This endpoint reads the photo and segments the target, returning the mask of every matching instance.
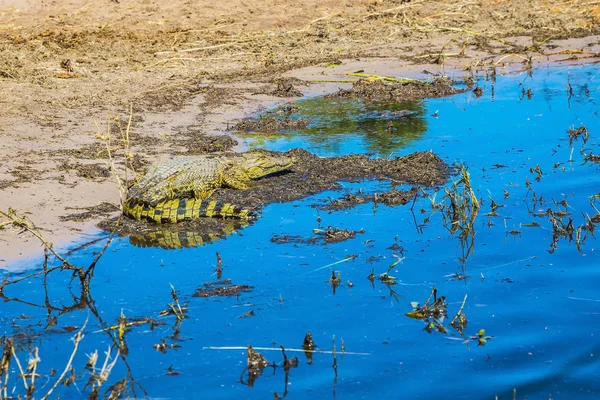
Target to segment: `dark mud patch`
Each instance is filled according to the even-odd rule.
[[[138,154],[136,154],[138,153],[134,154],[130,161],[130,167],[134,169],[135,171],[139,171],[145,168],[149,163],[148,161]]]
[[[173,154],[196,155],[226,151],[231,150],[238,142],[230,136],[226,135],[209,135],[201,133],[202,128],[199,126],[192,126],[184,128],[178,128],[178,139],[174,142],[186,150],[175,152]]]
[[[326,98],[336,99],[343,98],[356,98],[374,101],[404,101],[417,100],[427,98],[438,98],[464,92],[466,90],[454,87],[456,82],[452,80],[439,78],[426,82],[413,80],[409,80],[405,82],[387,82],[383,80],[372,80],[362,79],[353,84],[352,88],[346,89],[341,89],[336,93],[326,96]]]
[[[14,180],[0,180],[0,190],[2,190],[10,187],[16,184],[18,182]]]
[[[237,297],[242,293],[246,293],[252,291],[253,287],[248,285],[233,285],[230,279],[226,279],[221,281],[206,283],[201,287],[196,290],[192,295],[192,297],[201,297],[205,298],[214,297]]]
[[[380,203],[390,207],[407,204],[418,195],[418,190],[416,187],[412,187],[409,191],[395,189],[387,192],[379,193],[375,193],[371,195],[367,195],[347,193],[339,199],[330,200],[326,205],[315,205],[316,208],[326,211],[331,211],[346,210],[361,204],[370,203],[376,204]]]
[[[62,221],[73,221],[80,222],[90,220],[92,219],[105,218],[115,213],[119,208],[115,205],[107,202],[103,202],[98,205],[87,207],[77,208],[71,207],[67,207],[66,210],[83,210],[85,211],[70,214],[65,216],[61,216],[60,219]]]
[[[137,105],[145,110],[158,112],[165,111],[173,111],[181,109],[189,100],[192,97],[199,94],[198,86],[196,85],[185,83],[179,83],[172,85],[166,85],[145,91],[135,98],[134,99]]]
[[[264,87],[253,93],[256,94],[265,94],[274,96],[279,97],[302,97],[304,94],[295,87],[299,86],[309,86],[309,83],[301,80],[297,78],[290,77],[276,78],[272,83],[276,86],[273,90],[272,86]]]
[[[70,163],[68,161],[64,161],[58,168],[59,170],[64,171],[69,171],[73,170],[76,171],[77,176],[87,179],[91,180],[100,179],[104,179],[110,177],[111,173],[107,165],[98,163],[94,164]]]
[[[583,143],[586,144],[588,139],[589,139],[589,133],[587,127],[583,126],[576,128],[572,127],[568,129],[569,141],[569,145],[572,146],[573,142],[578,140],[578,139],[581,135],[583,138]]]
[[[387,180],[391,182],[390,192],[377,194],[377,202],[386,202],[392,205],[403,203],[416,193],[417,188],[407,192],[393,189],[395,185],[406,184],[428,187],[445,184],[451,169],[436,154],[429,152],[419,152],[391,159],[375,159],[362,155],[352,155],[340,157],[323,158],[301,149],[293,149],[286,153],[258,150],[268,154],[294,156],[298,163],[288,171],[256,180],[248,190],[220,189],[213,195],[214,199],[224,201],[258,213],[265,205],[275,202],[281,203],[297,200],[323,191],[341,189],[340,181],[360,182],[368,179]],[[160,225],[136,221],[123,217],[119,224],[115,221],[105,221],[98,226],[103,229],[116,232],[120,235],[128,235],[133,245],[146,247],[157,246],[167,249],[199,246],[225,238],[244,227],[248,222],[228,219],[204,218],[172,225],[168,224]],[[362,200],[375,201],[375,194]]]
[[[53,151],[44,152],[51,156],[58,155],[62,155],[67,156],[70,158],[82,160],[98,160],[99,158],[103,158],[103,154],[106,153],[106,145],[100,142],[96,142],[88,145],[84,145],[78,148],[74,149],[64,149]]]
[[[141,93],[135,99],[136,105],[148,111],[162,112],[179,110],[189,102],[191,98],[199,95],[203,95],[203,103],[202,107],[209,109],[217,108],[225,104],[235,104],[234,98],[240,99],[247,90],[228,87],[224,87],[199,83],[193,80],[159,86]]]
[[[312,121],[307,119],[295,119],[287,117],[281,118],[269,115],[265,115],[257,118],[247,118],[242,120],[233,127],[233,130],[240,132],[253,133],[273,133],[285,130],[297,130],[306,128]]]

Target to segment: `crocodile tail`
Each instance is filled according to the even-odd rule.
[[[218,200],[202,199],[174,199],[161,202],[154,206],[136,203],[131,201],[127,203],[124,208],[125,214],[137,219],[144,219],[160,223],[173,223],[195,219],[201,217],[209,217],[234,218],[246,220],[251,218],[253,214],[250,210],[237,207],[230,203]]]
[[[128,200],[123,203],[123,208],[124,214],[134,219],[140,220],[144,205],[133,200]]]

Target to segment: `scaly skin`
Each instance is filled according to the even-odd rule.
[[[208,199],[216,189],[223,187],[245,190],[253,179],[289,169],[295,162],[294,158],[282,156],[273,156],[258,152],[249,152],[236,155],[210,155],[191,157],[181,157],[156,167],[130,188],[124,206],[125,214],[136,219],[144,219],[158,223],[177,222],[203,217],[233,217],[247,220],[251,213],[247,210],[239,208],[229,203]]]
[[[220,201],[205,199],[174,199],[160,202],[154,206],[146,204],[130,201],[126,203],[125,214],[138,220],[143,219],[159,223],[175,223],[195,219],[201,217],[233,217],[243,219],[248,219],[252,214],[246,209],[239,209],[229,203],[225,203]]]

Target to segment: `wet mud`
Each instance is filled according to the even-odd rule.
[[[398,101],[417,100],[425,98],[439,98],[463,92],[466,90],[455,87],[456,82],[450,79],[442,78],[438,78],[431,81],[422,81],[410,79],[405,81],[397,80],[390,82],[383,79],[372,80],[368,79],[362,79],[354,83],[352,87],[348,89],[341,89],[335,93],[326,97],[331,99],[348,98],[356,98],[374,101]]]
[[[262,116],[258,118],[250,118],[244,119],[238,123],[233,128],[233,130],[240,132],[261,134],[259,133],[273,133],[284,130],[293,130],[302,129],[308,126],[313,121],[306,119],[293,119],[289,117],[279,118],[279,117],[267,115],[268,116]]]
[[[435,154],[430,152],[418,152],[390,159],[376,159],[361,155],[352,155],[328,158],[319,157],[305,150],[293,149],[282,154],[296,158],[297,164],[289,170],[256,180],[248,190],[220,189],[210,198],[233,204],[238,207],[250,210],[260,218],[261,209],[268,204],[295,201],[324,191],[341,189],[340,181],[362,182],[367,179],[380,180],[389,180],[391,184],[390,191],[366,196],[343,197],[339,202],[323,206],[324,209],[333,210],[349,207],[369,201],[378,202],[390,205],[405,204],[418,193],[416,188],[406,191],[394,189],[396,185],[408,184],[416,186],[431,187],[444,184],[451,172],[451,168]],[[132,220],[126,217],[121,217],[116,220],[106,220],[98,224],[100,228],[130,237],[131,243],[137,246],[158,246],[166,249],[199,246],[225,238],[246,226],[250,222],[228,219],[202,218],[177,224],[155,224]],[[325,234],[326,241],[335,241],[339,236],[332,231],[330,235]],[[283,153],[263,150],[256,150],[275,155]]]

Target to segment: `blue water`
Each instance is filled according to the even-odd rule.
[[[538,70],[478,82],[486,91],[480,99],[470,92],[450,97],[400,105],[365,104],[308,99],[298,103],[300,115],[316,120],[308,129],[271,140],[247,139],[247,143],[281,151],[300,146],[325,157],[359,152],[385,157],[430,149],[448,162],[468,165],[475,193],[484,202],[476,220],[473,252],[466,258],[458,236],[449,234],[440,213],[432,212],[431,199],[419,198],[413,208],[366,204],[338,212],[317,211],[312,205],[347,192],[389,190],[389,182],[344,183],[345,191],[323,193],[297,202],[267,205],[260,220],[236,234],[203,247],[178,250],[132,247],[126,238],[115,239],[96,267],[90,290],[93,306],[106,324],[114,324],[122,312],[127,318],[154,317],[168,324],[151,329],[148,325],[133,327],[126,335],[129,352],[125,358],[135,379],[135,395],[177,399],[272,398],[274,390],[283,397],[285,382],[284,368],[267,368],[251,387],[239,383],[246,362],[245,350],[214,350],[207,347],[243,346],[300,348],[305,334],[310,331],[318,348],[331,351],[334,336],[337,353],[337,380],[331,354],[315,354],[310,366],[303,353],[286,353],[299,358],[299,367],[289,370],[288,398],[378,399],[383,398],[430,399],[511,399],[515,387],[518,399],[597,399],[600,394],[600,290],[600,267],[596,239],[589,233],[579,252],[574,242],[562,238],[551,252],[552,226],[547,217],[535,217],[527,210],[533,206],[525,182],[547,202],[532,212],[565,209],[552,203],[566,200],[576,228],[586,222],[581,213],[596,214],[589,199],[600,187],[597,164],[585,163],[580,151],[599,153],[598,125],[599,69],[596,65]],[[57,378],[47,377],[50,368],[61,370],[72,352],[72,334],[60,329],[89,321],[73,366],[81,373],[87,355],[98,348],[101,362],[111,340],[96,317],[85,308],[60,315],[57,324],[48,329],[43,280],[34,277],[4,288],[5,296],[28,302],[7,301],[0,310],[0,322],[7,337],[19,331],[18,324],[34,334],[26,345],[39,346],[42,394]],[[463,333],[468,339],[482,329],[491,337],[484,347],[473,341],[465,342],[446,320],[447,334],[426,331],[424,322],[407,317],[412,302],[424,303],[434,285],[447,300],[450,319],[468,294],[464,311],[469,322]],[[197,298],[190,295],[206,282],[215,281],[216,251],[223,257],[223,277],[255,288],[237,298]],[[335,244],[272,244],[273,235],[311,236],[319,225],[365,231],[353,239]],[[152,346],[174,333],[175,317],[157,315],[172,302],[169,283],[177,289],[181,301],[188,303],[188,318],[180,323],[181,347],[158,353]],[[58,309],[76,303],[81,289],[68,272],[49,274],[48,303]],[[405,257],[390,272],[399,282],[391,287],[366,279],[373,268],[379,275],[400,257]],[[585,146],[581,138],[569,146],[568,127],[587,126],[591,137]],[[401,108],[416,112],[407,118],[383,117],[383,123],[372,117],[381,110]],[[58,388],[62,398],[81,398],[88,373],[76,386]],[[101,243],[71,255],[73,263],[88,265]],[[129,375],[123,360],[119,360],[102,390]],[[333,269],[341,274],[342,282],[334,294],[328,280]],[[260,351],[267,359],[281,364],[283,359],[279,351]],[[486,216],[490,209],[490,196],[501,206],[496,217]],[[544,174],[538,182],[532,169],[539,165]],[[383,132],[390,118],[395,125],[394,133]],[[444,191],[427,190],[439,202]],[[255,317],[237,318],[252,309]],[[463,280],[452,279],[455,273],[469,276]],[[354,254],[357,258],[329,266]],[[531,87],[531,100],[521,93]],[[573,88],[573,96],[568,96],[567,81]],[[524,227],[535,220],[540,227]],[[19,352],[23,364],[28,351]],[[180,375],[166,375],[170,367]],[[404,251],[388,248],[397,243]],[[33,318],[14,320],[22,314]]]

